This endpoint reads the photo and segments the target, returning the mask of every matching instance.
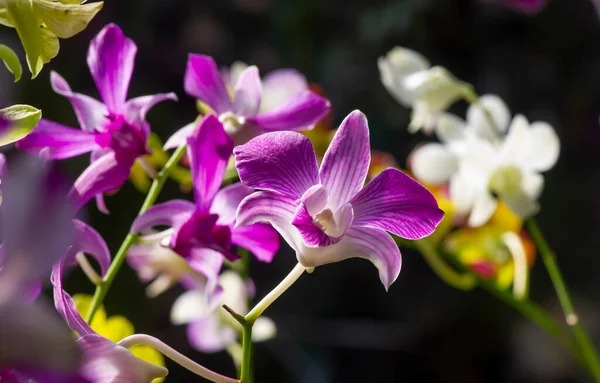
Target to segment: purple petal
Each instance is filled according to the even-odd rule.
[[[225,349],[228,344],[235,342],[236,336],[235,331],[229,327],[221,325],[217,316],[213,315],[209,315],[192,323],[187,326],[187,336],[190,343],[194,348],[202,352],[208,353],[217,352]]]
[[[70,87],[64,78],[57,73],[53,71],[51,73],[51,81],[52,89],[57,93],[67,98],[71,103],[77,117],[79,123],[82,130],[89,132],[94,132],[100,126],[106,125],[109,121],[106,117],[108,113],[106,106],[102,103],[86,95],[75,93],[72,92]]]
[[[243,71],[240,76],[235,87],[235,94],[233,106],[233,110],[236,115],[241,116],[250,117],[254,116],[258,113],[261,103],[261,99],[262,91],[261,82],[258,70],[256,66],[250,66]]]
[[[241,181],[249,187],[283,194],[297,200],[312,186],[319,183],[316,157],[311,143],[304,135],[293,132],[275,132],[262,135],[253,139],[244,145],[237,146],[234,150],[236,165]]]
[[[78,209],[91,199],[98,195],[121,187],[126,181],[130,173],[130,169],[136,158],[128,153],[109,152],[95,161],[79,176],[69,194]]]
[[[17,148],[35,154],[42,152],[51,159],[62,159],[77,156],[89,152],[98,147],[95,134],[64,126],[54,122],[45,119],[41,119],[31,133],[16,143]]]
[[[221,186],[229,158],[231,155],[233,147],[233,143],[231,139],[226,133],[222,125],[215,116],[210,115],[203,118],[191,136],[187,138],[188,147],[187,151],[188,153],[194,186],[195,198],[196,204],[201,211],[208,211],[216,194]]]
[[[398,170],[389,168],[383,171],[351,200],[355,215],[353,226],[374,227],[389,231],[398,236],[409,239],[418,239],[431,234],[442,219],[445,214],[438,207],[437,201],[429,191],[416,181]]]
[[[242,200],[253,192],[253,189],[249,188],[241,183],[236,183],[225,187],[217,192],[210,209],[210,214],[217,214],[219,217],[217,223],[221,225],[233,225],[235,222],[235,218],[238,207]]]
[[[196,54],[189,54],[184,81],[184,88],[186,93],[208,104],[213,110],[219,114],[232,110],[231,101],[227,90],[220,75],[216,64],[212,58],[208,56]]]
[[[73,222],[76,234],[76,240],[69,252],[74,256],[78,253],[82,252],[91,256],[97,261],[100,267],[102,277],[104,277],[110,265],[111,261],[110,252],[104,240],[98,232],[86,223],[75,219]]]
[[[292,69],[279,69],[271,72],[265,76],[262,82],[262,93],[261,110],[265,111],[273,109],[291,99],[298,94],[307,90],[308,90],[308,84],[305,77],[297,71]]]
[[[177,97],[175,93],[167,93],[163,94],[159,94],[138,97],[128,100],[125,104],[125,110],[124,114],[127,121],[134,125],[137,129],[143,132],[147,136],[150,132],[148,123],[146,121],[146,115],[151,108],[158,103],[167,100],[177,101]]]
[[[153,206],[136,218],[131,227],[131,233],[135,233],[142,232],[153,227],[164,225],[172,227],[178,227],[191,216],[195,209],[195,205],[191,202],[183,200],[173,200]]]
[[[359,111],[354,111],[345,118],[335,135],[324,157],[320,171],[321,182],[327,190],[329,199],[327,206],[334,211],[347,202],[363,187],[368,171],[370,159],[369,132],[366,117]]]
[[[134,67],[134,61],[137,49],[135,43],[130,39],[125,37],[121,29],[117,26],[113,24],[108,24],[92,41],[88,51],[87,62],[91,73],[102,99],[111,113],[116,114],[121,114],[124,112],[125,104],[128,88]]]
[[[187,143],[187,139],[194,130],[196,126],[195,122],[188,124],[178,130],[172,135],[168,139],[166,143],[164,144],[163,149],[165,150],[177,148]]]
[[[209,281],[218,281],[218,276],[222,266],[224,257],[221,253],[215,250],[206,248],[190,248],[185,254],[181,254],[187,261],[191,268],[206,276]]]
[[[292,225],[296,227],[300,233],[305,244],[311,247],[325,247],[333,244],[339,241],[329,237],[321,228],[316,225],[314,219],[309,213],[305,204],[301,203],[297,210],[292,222]]]
[[[77,311],[76,307],[71,297],[63,289],[62,282],[65,264],[65,260],[62,260],[53,267],[51,278],[51,282],[53,286],[55,306],[60,315],[65,319],[70,329],[77,332],[80,337],[83,336],[95,333]]]
[[[271,262],[279,247],[279,236],[276,230],[268,224],[262,223],[257,223],[249,226],[238,226],[232,230],[232,243],[248,250],[259,260],[263,262]]]
[[[294,217],[296,206],[294,199],[280,194],[266,191],[262,191],[253,193],[242,201],[238,209],[236,227],[250,225],[259,222],[265,222],[269,223],[281,234],[284,239],[293,249],[297,251],[302,243],[302,239],[298,231],[291,223]]]
[[[307,90],[296,95],[283,104],[249,119],[249,122],[255,124],[266,131],[276,131],[287,130],[298,131],[311,129],[327,114],[330,109],[330,105],[329,101],[308,90]]]

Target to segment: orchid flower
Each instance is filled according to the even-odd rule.
[[[73,240],[73,227],[71,220],[73,209],[66,197],[68,186],[54,168],[41,163],[38,159],[30,158],[10,167],[8,176],[2,175],[2,204],[0,211],[2,245],[0,257],[0,341],[0,381],[5,382],[29,382],[31,378],[38,382],[77,381],[76,371],[80,360],[80,351],[72,338],[72,334],[51,308],[41,299],[34,301],[39,293],[41,280],[47,277],[52,264],[65,255],[65,250]]]
[[[188,59],[184,83],[186,93],[207,104],[223,124],[227,133],[232,136],[235,145],[243,144],[253,137],[269,131],[290,130],[297,131],[311,129],[331,108],[327,100],[310,91],[304,77],[294,70],[284,70],[276,71],[268,75],[261,81],[257,67],[249,66],[240,73],[235,84],[232,99],[213,59],[206,55],[191,54]],[[177,132],[165,143],[165,149],[181,146],[194,127],[191,123]],[[230,75],[227,80],[233,80]]]
[[[27,151],[41,153],[52,159],[64,159],[91,152],[91,164],[75,182],[71,194],[78,208],[95,196],[100,211],[108,212],[103,197],[103,193],[119,188],[126,181],[132,166],[137,158],[148,153],[146,142],[151,129],[145,118],[148,111],[158,102],[168,99],[177,99],[173,93],[139,97],[126,101],[126,96],[134,65],[134,60],[137,48],[134,42],[125,36],[118,26],[109,24],[92,41],[88,51],[87,62],[104,104],[86,95],[73,93],[65,80],[53,71],[51,75],[51,81],[54,91],[67,98],[71,102],[82,130],[71,128],[42,118],[32,133],[16,144],[20,148]]]
[[[231,246],[236,245],[248,249],[261,261],[270,262],[279,246],[278,234],[268,224],[259,224],[246,227],[235,227],[235,212],[240,201],[253,191],[240,183],[227,186],[219,191],[227,164],[233,145],[232,139],[225,132],[222,125],[214,115],[208,115],[201,120],[187,139],[187,147],[193,179],[195,203],[184,200],[174,200],[153,206],[136,219],[131,228],[131,232],[141,232],[156,226],[167,225],[172,228],[162,232],[162,244],[184,258],[192,268],[206,276],[214,288],[224,258],[235,260],[239,257],[231,251]]]
[[[366,117],[359,111],[353,111],[340,125],[319,169],[313,147],[305,136],[294,132],[275,132],[260,136],[234,149],[236,164],[242,183],[258,191],[245,198],[237,210],[237,225],[241,226],[261,222],[270,222],[296,252],[299,263],[307,269],[355,257],[368,259],[378,268],[381,281],[387,290],[400,273],[401,256],[397,245],[387,231],[404,238],[419,239],[432,233],[443,216],[434,197],[420,184],[397,169],[386,169],[364,187],[370,161],[369,132]]]
[[[0,24],[16,29],[26,54],[27,63],[32,74],[32,79],[36,77],[44,65],[57,55],[59,50],[59,43],[58,38],[69,38],[84,30],[92,19],[102,8],[104,2],[95,2],[87,4],[79,3],[79,1],[61,0],[56,1],[46,0],[3,0],[0,4]]]
[[[539,209],[538,199],[543,188],[544,179],[541,173],[552,168],[556,162],[560,151],[560,142],[553,128],[545,122],[536,122],[530,125],[526,118],[520,115],[515,116],[509,126],[510,113],[502,101],[493,96],[488,96],[470,108],[467,114],[468,119],[466,124],[456,117],[448,116],[446,120],[441,120],[438,129],[438,136],[443,144],[428,144],[416,149],[411,161],[412,168],[417,178],[429,183],[438,184],[449,182],[451,198],[459,214],[469,215],[468,224],[473,227],[480,226],[487,222],[497,208],[497,199],[503,200],[519,217],[526,218],[536,213]],[[485,108],[490,117],[485,118],[480,108]],[[506,136],[501,133],[508,129]]]
[[[470,85],[456,79],[447,69],[437,66],[431,68],[428,61],[419,53],[403,47],[395,47],[384,57],[380,57],[378,63],[382,83],[394,98],[405,107],[413,107],[409,131],[415,133],[422,128],[428,134],[432,132],[441,114],[453,103],[464,97],[471,91]]]
[[[222,296],[217,306],[206,305],[206,297],[205,286],[187,291],[177,298],[171,310],[171,320],[174,325],[187,324],[187,334],[190,344],[198,350],[206,353],[221,351],[237,343],[242,329],[240,324],[228,313],[219,306],[227,305],[237,313],[244,315],[248,312],[248,301],[254,296],[254,286],[251,280],[243,280],[236,272],[228,270],[219,275],[219,283],[223,291]],[[254,324],[252,336],[253,342],[265,341],[274,337],[276,330],[275,325],[271,319],[264,317],[259,317]]]

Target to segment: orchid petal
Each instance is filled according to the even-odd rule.
[[[413,50],[401,47],[395,47],[387,53],[385,57],[378,58],[378,64],[381,80],[384,86],[388,91],[398,102],[407,107],[411,106],[414,102],[414,95],[408,90],[404,84],[405,77],[413,73],[425,70],[430,67],[430,64],[424,56]]]
[[[33,153],[40,153],[44,149],[49,148],[44,153],[48,158],[55,159],[62,159],[77,156],[91,151],[98,146],[96,142],[96,138],[94,134],[65,126],[42,118],[31,133],[16,144],[18,149]]]
[[[135,43],[124,35],[121,29],[117,26],[113,24],[108,24],[92,41],[88,51],[87,62],[91,73],[102,99],[106,105],[109,111],[115,114],[120,114],[124,112],[125,102],[130,81],[134,67],[134,61],[137,49]]]
[[[446,146],[436,143],[429,143],[417,148],[412,154],[410,160],[411,170],[415,177],[421,181],[433,185],[439,185],[448,182],[451,176],[458,171],[459,159],[455,154],[448,150]]]
[[[69,194],[78,209],[95,196],[121,187],[126,181],[129,175],[129,171],[135,160],[135,157],[128,154],[123,154],[115,152],[109,152],[95,161],[79,176]]]
[[[124,113],[126,120],[132,124],[146,135],[146,136],[150,134],[149,127],[146,121],[146,115],[151,108],[158,103],[164,101],[169,100],[178,101],[176,94],[171,92],[172,93],[167,93],[144,96],[134,98],[127,101],[124,108]]]
[[[235,217],[238,207],[242,200],[253,192],[253,189],[249,188],[241,183],[236,183],[223,188],[218,191],[210,208],[210,213],[219,215],[218,224],[223,225],[233,225],[235,222]]]
[[[330,110],[330,104],[328,100],[308,90],[297,94],[286,102],[275,108],[262,113],[247,120],[266,131],[279,131],[283,130],[294,131],[299,131],[312,129]]]
[[[5,65],[9,72],[13,74],[15,83],[20,80],[22,73],[22,67],[18,57],[16,53],[10,48],[4,44],[0,44],[0,59]]]
[[[80,252],[90,255],[97,261],[100,267],[102,278],[106,275],[111,262],[110,252],[104,240],[98,232],[86,223],[75,219],[73,223],[76,235],[76,240],[70,251],[73,255]]]
[[[231,239],[233,244],[249,250],[259,261],[270,263],[279,248],[279,237],[277,231],[272,227],[265,223],[258,223],[248,226],[239,226],[233,229]]]
[[[180,255],[184,257],[192,269],[193,269],[206,276],[210,283],[212,280],[215,285],[224,259],[223,254],[213,249],[193,247],[189,249]],[[212,287],[208,286],[207,289],[207,297],[211,294],[210,289],[214,290],[216,286]]]
[[[234,150],[238,172],[241,180],[246,186],[256,189],[261,189],[283,194],[298,200],[308,188],[318,183],[318,177],[316,157],[311,143],[304,135],[293,132],[273,132],[256,137],[244,145],[237,146]]]
[[[335,135],[324,157],[320,171],[321,183],[327,188],[329,200],[327,205],[330,209],[335,210],[350,200],[363,186],[367,175],[370,161],[369,129],[365,115],[359,111],[354,111],[345,118]]]
[[[485,191],[485,192],[479,194],[474,200],[473,205],[468,221],[468,225],[471,227],[478,227],[486,223],[492,216],[497,206],[497,200],[493,198],[489,192]]]
[[[83,94],[73,93],[66,80],[57,73],[52,71],[50,76],[52,89],[57,93],[70,101],[77,117],[81,129],[87,132],[93,132],[108,122],[107,115],[108,115],[108,111],[105,105],[99,101]]]
[[[65,264],[65,260],[63,260],[54,265],[51,277],[51,282],[54,288],[54,300],[56,309],[66,321],[70,329],[77,332],[79,337],[95,333],[82,317],[77,310],[74,302],[68,293],[63,290],[62,282]]]
[[[232,110],[231,100],[226,88],[220,75],[216,64],[212,58],[206,55],[190,54],[188,58],[184,80],[184,87],[186,93],[208,104],[213,110],[219,114]]]
[[[297,71],[292,69],[280,69],[271,72],[264,77],[262,83],[263,93],[260,107],[261,111],[266,111],[271,110],[291,99],[298,94],[305,91],[309,88],[305,77]]]
[[[263,342],[272,339],[276,336],[277,330],[276,326],[273,320],[269,318],[265,317],[259,317],[254,323],[253,327],[252,336],[252,342]]]
[[[264,191],[254,193],[243,200],[238,208],[236,225],[241,226],[250,225],[257,222],[266,222],[271,224],[282,236],[293,249],[298,250],[302,240],[298,231],[291,223],[295,213],[296,207],[295,200],[289,197],[276,193]]]
[[[224,350],[228,344],[235,342],[236,336],[235,332],[232,328],[221,325],[216,316],[208,316],[191,323],[187,328],[187,335],[191,345],[196,349],[202,352],[210,353]]]
[[[233,105],[233,110],[236,115],[248,117],[255,116],[258,112],[261,103],[262,87],[258,70],[256,66],[250,66],[242,72],[235,86],[235,95]]]
[[[510,111],[502,99],[495,95],[484,95],[479,98],[478,102],[471,104],[467,111],[467,121],[469,128],[474,130],[481,138],[490,139],[495,139],[500,134],[505,133],[508,128],[510,121]]]
[[[158,226],[165,225],[173,227],[178,227],[191,216],[195,209],[195,205],[191,202],[183,200],[173,200],[167,202],[155,205],[150,208],[136,218],[133,223],[131,229],[131,233],[135,233],[142,232],[153,227]]]
[[[41,110],[35,108],[29,105],[17,104],[1,109],[0,110],[0,118],[4,125],[0,132],[0,146],[7,145],[22,139],[28,135],[35,127],[42,115]]]
[[[465,121],[460,118],[459,117],[449,113],[443,113],[439,118],[437,124],[436,130],[436,134],[439,140],[444,143],[447,144],[455,142],[459,142],[465,139]]]
[[[325,247],[333,244],[339,242],[339,238],[332,238],[326,234],[324,230],[315,223],[315,219],[310,215],[304,202],[302,202],[298,208],[291,224],[297,228],[305,245],[312,247]]]
[[[187,324],[202,318],[210,314],[213,310],[207,305],[205,292],[197,289],[196,290],[184,291],[175,301],[171,310],[170,317],[171,322],[175,325]]]
[[[444,214],[438,207],[435,197],[423,186],[399,170],[390,168],[383,171],[350,201],[354,210],[354,217],[353,226],[373,227],[389,231],[403,238],[412,239],[418,239],[430,235],[442,219]]]
[[[194,186],[195,198],[196,204],[201,211],[208,211],[222,183],[228,161],[233,149],[233,143],[230,137],[226,133],[222,125],[215,116],[210,115],[203,118],[200,122],[197,128],[187,140],[188,146],[188,153]]]
[[[166,142],[163,147],[164,150],[172,149],[177,148],[181,146],[186,144],[187,138],[191,135],[197,125],[196,121],[191,123],[186,125],[175,132]]]

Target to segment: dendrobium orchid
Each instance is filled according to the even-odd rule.
[[[409,131],[413,133],[422,129],[428,134],[432,132],[440,116],[451,104],[468,95],[471,90],[470,85],[456,79],[447,69],[438,66],[432,67],[427,59],[417,52],[403,47],[395,47],[384,57],[379,58],[378,64],[382,83],[394,98],[404,106],[413,108]]]
[[[186,93],[208,105],[223,124],[226,132],[232,137],[235,145],[242,144],[256,136],[269,131],[292,130],[296,131],[311,129],[331,108],[327,100],[310,91],[304,77],[294,70],[282,70],[273,72],[261,80],[256,66],[247,67],[237,77],[232,98],[213,58],[203,55],[191,54],[188,59],[184,83]],[[193,126],[189,125],[176,132],[167,142],[164,148],[171,148],[183,145]],[[233,82],[235,73],[230,72],[225,80]]]
[[[135,220],[132,226],[131,232],[141,232],[160,225],[167,225],[173,228],[162,232],[162,244],[184,258],[193,269],[205,275],[214,286],[224,258],[231,260],[239,259],[238,255],[232,252],[231,246],[236,245],[248,249],[261,261],[270,262],[279,246],[279,237],[273,228],[264,223],[242,227],[234,227],[236,210],[240,201],[253,191],[240,183],[227,186],[220,190],[228,160],[231,155],[233,144],[231,137],[227,135],[217,117],[210,115],[201,120],[187,139],[187,148],[193,179],[195,203],[183,200],[174,200],[153,206]]]
[[[248,300],[254,296],[254,286],[251,280],[243,280],[236,272],[229,270],[222,273],[219,277],[219,283],[222,288],[223,293],[216,305],[207,305],[206,298],[205,285],[185,292],[175,302],[171,311],[171,320],[175,325],[187,324],[187,335],[191,345],[200,351],[209,353],[220,351],[237,344],[241,330],[240,324],[220,306],[226,305],[238,314],[245,315],[248,311]],[[273,337],[276,331],[275,325],[271,319],[264,317],[259,317],[254,324],[252,338],[254,342],[264,341]]]
[[[258,191],[245,198],[237,210],[237,225],[241,226],[261,222],[270,222],[296,252],[299,263],[307,269],[353,257],[366,258],[376,266],[381,280],[386,289],[395,281],[401,269],[401,256],[397,245],[387,231],[406,239],[419,239],[432,233],[444,215],[431,193],[417,182],[397,169],[386,169],[364,187],[370,161],[369,131],[366,118],[360,111],[354,111],[343,121],[326,153],[319,170],[313,147],[306,136],[293,132],[275,132],[262,135],[234,149],[236,164],[242,183]]]
[[[139,97],[126,101],[126,96],[134,65],[134,60],[137,48],[134,42],[125,36],[118,26],[109,24],[92,41],[88,51],[87,62],[104,104],[86,95],[73,93],[65,80],[55,72],[51,72],[51,81],[54,91],[67,98],[71,102],[80,125],[81,131],[45,119],[41,120],[33,131],[24,139],[16,143],[19,148],[27,151],[41,153],[51,159],[64,159],[91,152],[91,164],[76,181],[71,191],[71,195],[78,208],[95,196],[100,211],[108,212],[103,197],[103,193],[117,189],[126,181],[132,166],[137,158],[148,153],[147,144],[150,128],[145,118],[150,108],[158,102],[168,99],[176,100],[176,96],[172,93]]]

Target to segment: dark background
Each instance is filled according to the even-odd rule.
[[[83,34],[61,42],[61,52],[33,82],[26,78],[14,85],[6,71],[0,71],[0,98],[3,104],[28,103],[43,109],[44,117],[76,127],[76,120],[68,102],[50,90],[49,70],[57,70],[75,91],[98,97],[84,59],[89,41],[106,23],[116,22],[139,46],[129,97],[171,91],[180,95],[179,103],[166,102],[156,106],[148,116],[153,128],[163,139],[195,117],[194,100],[183,92],[183,75],[188,52],[211,54],[220,66],[239,60],[257,65],[263,74],[280,67],[298,68],[312,82],[321,83],[331,99],[336,124],[353,109],[361,109],[369,118],[373,148],[393,153],[402,166],[409,152],[426,137],[406,133],[410,111],[395,103],[380,83],[376,60],[397,44],[422,52],[434,64],[445,66],[460,78],[474,84],[479,94],[496,93],[505,100],[513,113],[521,112],[533,120],[546,120],[555,127],[563,143],[558,165],[547,174],[539,222],[556,252],[583,322],[600,342],[600,288],[599,273],[600,153],[600,21],[591,0],[551,0],[541,14],[527,15],[506,7],[500,1],[462,0],[330,1],[308,0],[215,0],[126,1],[106,0],[104,8]],[[311,275],[305,275],[266,313],[278,324],[279,336],[275,340],[256,346],[256,382],[326,383],[331,382],[579,382],[588,379],[554,340],[529,324],[523,317],[482,291],[458,292],[438,281],[417,253],[404,249],[402,274],[387,294],[381,285],[374,267],[359,259],[319,268]],[[175,288],[150,302],[134,273],[125,265],[105,301],[109,314],[124,314],[134,322],[137,331],[156,335],[177,349],[217,371],[233,376],[234,369],[226,353],[209,355],[197,353],[187,344],[184,328],[169,325],[169,307],[182,289]],[[115,252],[125,235],[144,197],[128,183],[117,196],[106,199],[112,215],[104,216],[89,204],[89,220],[101,233]],[[284,243],[284,249],[271,265],[252,263],[259,297],[264,295],[294,266],[295,258]],[[560,311],[542,266],[538,261],[532,274],[532,297],[560,317]],[[169,361],[169,382],[201,380]],[[93,291],[80,275],[71,276],[70,291]],[[74,178],[87,164],[87,158],[65,161]],[[0,29],[3,44],[18,46],[13,30]],[[169,183],[160,200],[179,197],[177,186]],[[463,115],[467,105],[458,103],[452,110]]]

